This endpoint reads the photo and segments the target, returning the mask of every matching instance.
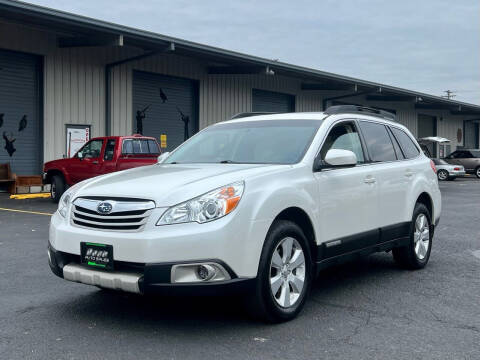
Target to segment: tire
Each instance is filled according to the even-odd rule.
[[[475,169],[475,174],[477,178],[480,178],[480,166]]]
[[[414,209],[410,231],[409,245],[403,247],[395,248],[392,251],[394,259],[401,267],[412,270],[420,269],[425,267],[429,260],[431,251],[433,234],[431,226],[431,216],[429,211],[425,205],[421,203],[417,203]]]
[[[50,193],[51,191],[51,197],[54,203],[58,203],[66,188],[66,185],[64,180],[62,176],[58,175],[54,175],[52,178],[51,183],[51,188]]]
[[[313,277],[313,268],[310,247],[306,238],[300,227],[291,221],[280,220],[273,223],[267,235],[263,248],[260,260],[256,285],[247,300],[247,309],[251,315],[258,319],[269,322],[281,322],[291,320],[299,314],[303,307],[310,289]],[[286,250],[290,249],[290,256],[284,256]]]
[[[437,173],[438,180],[443,181],[444,181],[448,180],[449,176],[449,175],[448,171],[441,169],[442,170],[438,170]]]

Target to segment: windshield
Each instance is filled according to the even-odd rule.
[[[308,148],[321,123],[317,120],[268,120],[264,121],[252,121],[223,123],[209,127],[183,144],[168,157],[166,163],[234,163],[265,164],[291,164],[299,162]]]

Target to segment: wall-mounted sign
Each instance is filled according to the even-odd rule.
[[[160,147],[163,148],[167,148],[167,135],[165,134],[161,134],[160,137]]]
[[[90,140],[91,131],[90,130],[90,125],[70,125],[66,124],[66,157],[70,158],[75,155],[78,150],[86,143]]]

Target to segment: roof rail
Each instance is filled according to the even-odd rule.
[[[230,120],[242,118],[252,116],[268,115],[277,114],[274,112],[242,112],[244,113],[239,113],[233,116],[232,116]]]
[[[323,112],[328,115],[347,113],[360,113],[362,114],[376,116],[391,120],[395,120],[395,114],[390,112],[374,108],[361,106],[357,105],[339,105],[335,106],[328,107],[326,111]]]

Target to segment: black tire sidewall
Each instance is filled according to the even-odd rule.
[[[415,207],[413,215],[412,220],[410,235],[410,244],[409,248],[410,254],[409,254],[415,264],[417,268],[422,268],[428,263],[431,252],[432,246],[432,241],[433,239],[431,215],[428,209],[425,205],[421,203],[417,203]],[[427,218],[429,226],[429,247],[426,255],[423,259],[419,259],[415,252],[414,231],[415,233],[415,222],[419,214],[424,214]]]
[[[56,203],[58,203],[61,197],[65,190],[65,183],[62,177],[56,175],[52,177],[51,186],[51,192],[52,200]],[[54,197],[52,191],[55,186],[55,195]]]
[[[477,178],[480,178],[480,166],[475,169],[475,174]]]
[[[263,249],[258,271],[257,296],[260,296],[268,320],[275,322],[289,320],[293,318],[300,312],[303,307],[310,289],[313,277],[313,267],[310,247],[306,238],[300,227],[294,223],[289,221],[276,221],[272,226],[267,236]],[[300,296],[295,305],[289,308],[283,308],[279,306],[275,300],[270,288],[270,265],[273,252],[277,246],[285,237],[292,237],[298,241],[304,253],[306,265],[306,270],[304,287]]]

